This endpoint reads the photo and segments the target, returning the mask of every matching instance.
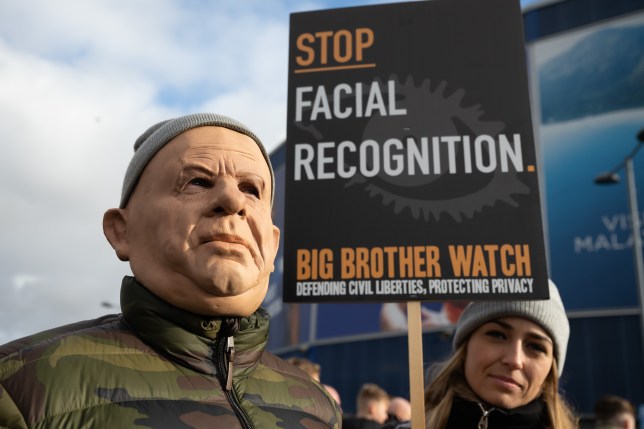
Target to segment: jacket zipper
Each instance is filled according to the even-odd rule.
[[[478,405],[482,412],[482,415],[478,423],[477,428],[480,429],[488,429],[488,417],[491,412],[495,410],[494,406],[488,410],[487,411],[479,401]]]
[[[239,399],[232,385],[233,377],[233,369],[235,349],[234,348],[234,336],[221,337],[216,344],[216,361],[220,382],[224,388],[224,393],[236,414],[240,420],[243,428],[250,429],[254,428],[248,416],[241,406]]]

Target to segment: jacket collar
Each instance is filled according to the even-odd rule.
[[[121,308],[125,319],[147,345],[174,361],[204,374],[213,375],[217,374],[215,343],[222,336],[233,336],[236,350],[234,361],[236,370],[250,370],[257,362],[266,346],[269,326],[269,315],[261,308],[247,318],[235,318],[204,316],[195,314],[171,305],[154,295],[133,277],[127,276],[122,280],[121,295]]]
[[[549,421],[546,404],[541,397],[523,406],[510,410],[506,410],[478,402],[466,400],[460,397],[455,397],[453,403],[448,422],[446,427],[458,429],[469,427],[482,427],[512,429],[543,429],[549,427]]]

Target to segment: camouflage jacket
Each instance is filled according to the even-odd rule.
[[[15,341],[0,347],[0,428],[7,428],[268,428],[305,429],[340,428],[341,422],[338,407],[323,388],[302,371],[265,351],[269,323],[267,314],[261,309],[247,318],[205,318],[171,306],[150,293],[132,277],[125,277],[121,291],[122,315],[110,315],[61,327]]]

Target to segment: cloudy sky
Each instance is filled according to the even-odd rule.
[[[102,303],[118,303],[121,277],[130,272],[127,264],[118,260],[102,234],[103,211],[118,204],[122,180],[136,137],[154,122],[174,116],[199,111],[220,112],[239,119],[261,136],[270,152],[285,138],[289,14],[293,12],[378,3],[384,1],[296,0],[136,0],[1,0],[0,5],[0,287],[0,343],[56,326],[119,310],[106,308]]]

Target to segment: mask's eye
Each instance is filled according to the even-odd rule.
[[[240,191],[253,196],[256,198],[260,198],[260,191],[258,187],[251,183],[247,183],[241,182],[239,186]]]
[[[190,185],[207,188],[211,188],[213,185],[212,181],[206,178],[200,177],[196,177],[189,181],[188,184]]]

